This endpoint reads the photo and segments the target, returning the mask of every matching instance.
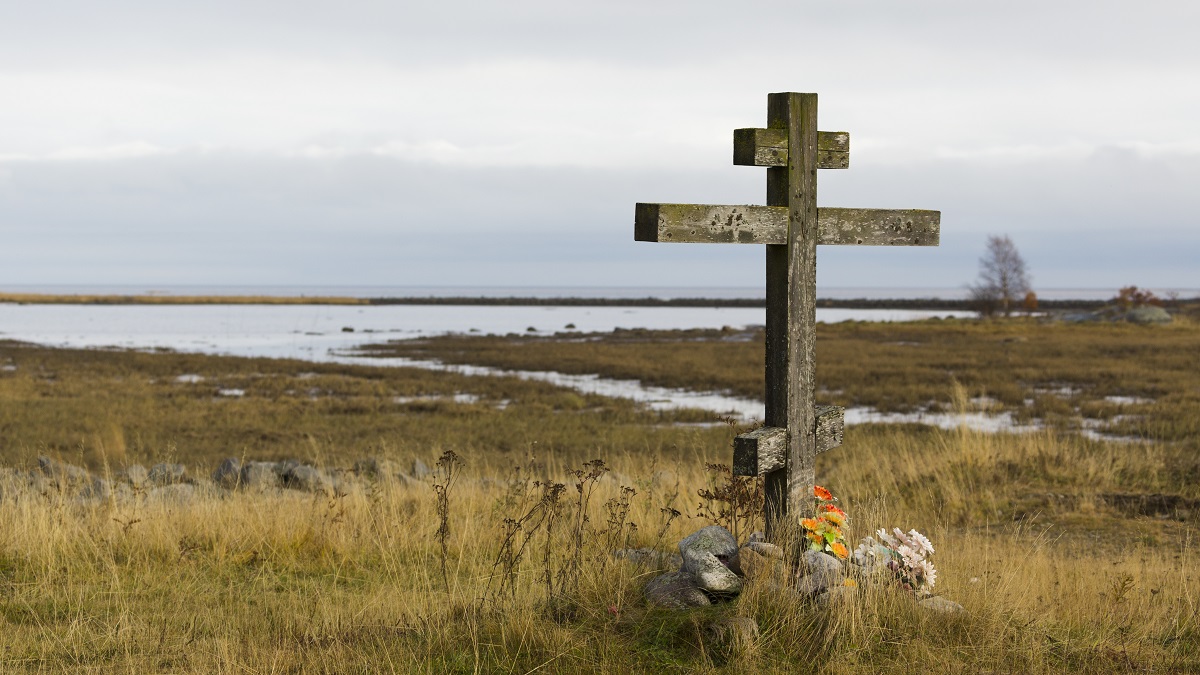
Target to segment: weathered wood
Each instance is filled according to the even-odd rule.
[[[787,446],[786,429],[777,427],[762,427],[753,431],[735,436],[734,443],[733,474],[740,476],[753,476],[762,475],[785,467]]]
[[[829,245],[873,245],[938,246],[940,242],[940,212],[931,210],[905,209],[827,208],[820,208],[818,218],[820,230],[818,244]]]
[[[788,286],[787,303],[788,308],[786,358],[786,423],[789,427],[787,468],[786,472],[787,504],[771,518],[772,508],[767,508],[767,532],[791,527],[808,514],[812,505],[812,487],[815,481],[815,405],[816,274],[816,254],[818,227],[817,194],[817,94],[782,93],[770,95],[768,99],[768,127],[778,128],[786,124],[789,130],[787,176],[789,217],[787,243]]]
[[[741,476],[750,476],[761,475],[786,467],[786,430],[775,427],[762,427],[734,438],[733,474]],[[815,424],[816,450],[818,454],[840,446],[844,436],[844,408],[837,406],[815,406]]]
[[[785,244],[788,225],[788,208],[779,206],[667,204],[652,204],[638,203],[635,210],[635,240],[682,243],[706,243]],[[818,245],[873,245],[938,246],[940,237],[940,211],[912,209],[869,209],[822,207],[817,209]]]
[[[735,165],[769,167],[783,167],[787,166],[788,150],[788,137],[786,129],[766,129],[748,128],[734,130],[734,144],[733,161]],[[821,169],[845,169],[849,167],[849,134],[845,132],[818,132],[817,145],[817,166]]]
[[[763,475],[767,537],[792,529],[811,510],[814,456],[841,443],[844,421],[842,408],[813,408],[815,325],[816,249],[818,244],[847,245],[938,245],[940,234],[940,215],[937,211],[819,208],[816,204],[817,169],[848,167],[849,135],[843,132],[817,132],[817,98],[816,94],[778,93],[769,95],[767,129],[737,129],[734,134],[734,164],[767,167],[767,206],[724,206],[638,203],[636,210],[635,237],[639,241],[765,244],[766,254],[766,356],[765,427],[735,439],[735,469],[739,475]]]

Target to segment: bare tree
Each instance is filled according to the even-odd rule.
[[[988,236],[986,255],[980,258],[980,270],[977,282],[969,286],[969,296],[978,311],[984,315],[990,315],[1000,311],[1007,317],[1015,305],[1030,292],[1030,283],[1025,263],[1012,241],[1007,235],[1001,236]]]

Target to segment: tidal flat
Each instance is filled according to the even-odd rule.
[[[0,672],[765,672],[920,670],[924,672],[1193,672],[1200,668],[1200,561],[1195,547],[1200,515],[1200,328],[1184,319],[1171,326],[1051,325],[1022,320],[821,325],[818,338],[818,391],[825,402],[899,412],[934,406],[949,412],[991,410],[1046,422],[1038,432],[991,434],[913,424],[866,424],[847,428],[844,445],[818,457],[817,476],[849,514],[851,543],[881,527],[918,528],[934,541],[939,593],[964,605],[963,615],[926,614],[895,588],[864,586],[847,601],[819,608],[753,586],[737,600],[683,613],[647,607],[641,592],[656,566],[612,558],[616,548],[647,547],[669,553],[680,539],[704,525],[741,517],[744,533],[761,526],[753,505],[719,503],[698,494],[726,482],[732,436],[748,428],[701,410],[653,410],[626,400],[589,395],[539,382],[402,368],[119,350],[69,350],[0,341],[0,622]],[[759,395],[763,346],[754,330],[673,332],[626,331],[582,336],[450,337],[384,344],[373,352],[506,368],[599,374],[675,387]],[[335,473],[368,458],[406,468],[419,459],[432,470],[424,476],[359,475],[330,490],[217,488],[209,474],[229,456],[245,461],[296,460]],[[96,497],[36,477],[42,455],[119,483],[131,465],[184,464],[189,497],[164,499],[136,489]],[[549,528],[524,520],[553,484],[566,487]],[[729,641],[712,628],[732,617],[752,618],[760,629],[756,639]],[[1139,443],[1111,442],[1082,435],[1088,419]]]

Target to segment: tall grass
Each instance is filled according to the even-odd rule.
[[[339,497],[205,490],[191,502],[140,499],[84,504],[61,494],[6,490],[0,514],[1,669],[9,671],[208,672],[645,672],[825,671],[832,672],[1186,671],[1200,666],[1200,605],[1194,521],[1123,515],[1101,504],[1052,505],[1034,518],[1003,507],[1023,482],[1003,466],[1079,459],[1078,448],[1052,436],[985,436],[966,431],[930,438],[901,429],[880,429],[866,437],[880,448],[844,447],[858,459],[821,468],[853,518],[852,539],[893,524],[925,530],[937,545],[938,589],[968,609],[962,617],[929,613],[892,587],[864,585],[851,599],[823,608],[797,602],[753,582],[738,601],[686,613],[647,608],[640,589],[657,571],[610,557],[613,545],[669,547],[702,524],[699,494],[710,478],[692,463],[665,472],[647,458],[628,456],[608,471],[557,463],[529,472],[490,462],[469,462],[447,498],[446,579],[442,577],[437,494],[432,485],[370,482]],[[554,526],[523,524],[527,554],[503,569],[508,522],[528,512],[535,482],[569,486]],[[732,642],[716,638],[712,626],[729,615],[752,617],[762,629],[758,640]],[[1062,486],[1081,493],[1122,473],[1096,465]],[[592,474],[589,505],[580,513],[575,485]],[[623,516],[608,517],[624,499]],[[509,588],[497,594],[502,573]]]

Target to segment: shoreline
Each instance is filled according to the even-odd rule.
[[[355,306],[407,305],[418,306],[530,306],[561,307],[683,307],[748,308],[765,307],[765,298],[614,298],[558,297],[419,296],[362,298],[341,296],[191,295],[115,295],[0,293],[0,304],[91,305],[332,305]],[[925,298],[851,298],[845,299],[817,298],[817,307],[835,309],[886,309],[938,311],[943,310],[974,311],[973,302],[967,299]],[[1081,299],[1048,299],[1039,301],[1038,310],[1094,310],[1109,304],[1109,300]],[[1180,299],[1179,302],[1195,302],[1200,298]]]

